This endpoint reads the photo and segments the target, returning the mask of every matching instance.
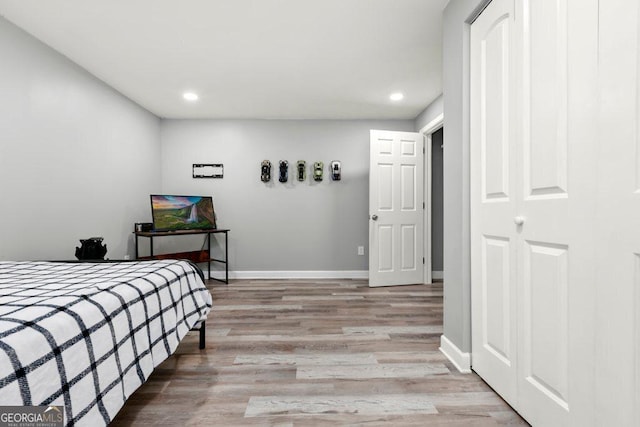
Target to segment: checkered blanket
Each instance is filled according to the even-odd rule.
[[[64,405],[66,425],[106,425],[112,420],[127,399],[149,376],[155,367],[172,354],[185,334],[205,318],[211,307],[211,295],[206,289],[195,267],[186,261],[158,260],[145,262],[93,263],[0,262],[0,405]]]

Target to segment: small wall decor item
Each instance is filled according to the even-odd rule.
[[[261,181],[264,182],[269,182],[271,179],[271,168],[272,166],[270,161],[268,160],[263,160],[261,164]]]
[[[316,181],[322,181],[323,179],[323,171],[324,165],[322,161],[318,161],[320,162],[314,162],[313,167],[313,179]]]
[[[223,178],[223,164],[193,164],[192,175],[193,178]]]
[[[288,165],[289,165],[287,160],[280,160],[279,165],[279,181],[283,183],[287,182],[288,180]]]
[[[297,163],[297,177],[298,181],[305,181],[306,179],[306,161],[300,159]]]
[[[81,247],[76,247],[75,255],[78,260],[103,260],[107,252],[107,246],[102,244],[104,238],[100,237],[93,237],[86,239],[80,239]]]
[[[341,162],[339,161],[335,161],[335,160],[330,163],[331,178],[335,181],[341,180]]]

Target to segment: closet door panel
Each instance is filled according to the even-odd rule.
[[[525,51],[523,57],[523,67],[525,83],[524,126],[523,138],[524,148],[525,194],[529,197],[544,199],[555,197],[567,197],[568,170],[567,165],[567,95],[567,18],[566,1],[562,0],[528,1],[528,25],[525,29]]]
[[[593,412],[593,334],[583,329],[593,327],[594,268],[595,248],[593,234],[595,219],[594,192],[596,188],[595,174],[597,141],[593,127],[595,120],[594,110],[585,110],[585,101],[595,103],[597,99],[592,80],[597,73],[597,46],[593,38],[597,33],[597,1],[557,0],[517,1],[516,16],[522,16],[517,32],[518,42],[518,108],[520,112],[518,156],[523,167],[518,186],[518,216],[524,220],[518,231],[518,361],[518,409],[532,425],[558,426],[589,425],[594,421],[587,416]]]
[[[598,341],[596,366],[597,424],[640,426],[640,166],[640,3],[636,0],[608,0],[600,2],[599,53],[600,60],[599,87],[601,97],[600,106],[600,148],[598,156],[598,238],[599,256],[597,307],[597,335]]]
[[[522,337],[524,350],[522,360],[524,377],[531,386],[564,409],[568,409],[568,345],[569,341],[568,322],[568,247],[563,245],[552,245],[535,242],[524,242],[524,290],[523,297],[526,302],[522,317],[524,333]]]
[[[517,405],[516,386],[516,294],[515,290],[516,272],[516,231],[513,222],[516,201],[514,195],[516,189],[514,175],[517,171],[513,137],[514,106],[513,67],[513,0],[493,0],[471,27],[471,180],[472,233],[471,238],[472,309],[472,335],[473,369],[507,401],[513,405]]]
[[[514,356],[512,347],[511,336],[514,320],[511,315],[510,305],[512,300],[511,283],[511,272],[512,268],[511,253],[511,244],[509,240],[504,238],[483,236],[482,267],[484,274],[482,281],[482,290],[483,304],[486,308],[487,315],[483,317],[483,347],[507,366],[511,364],[511,360]]]

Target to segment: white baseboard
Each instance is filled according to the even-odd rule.
[[[444,278],[443,271],[432,271],[432,279],[442,279]]]
[[[364,279],[368,279],[368,270],[326,271],[303,271],[229,271],[229,279]],[[224,275],[224,271],[212,270],[212,274],[216,277],[220,277],[220,275]]]
[[[459,348],[443,335],[441,337],[441,343],[440,350],[452,363],[461,373],[471,373],[471,357],[470,353],[466,353],[462,352]]]

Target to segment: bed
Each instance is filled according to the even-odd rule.
[[[154,368],[171,355],[188,331],[203,324],[212,305],[211,296],[205,287],[199,269],[187,261],[167,260],[140,262],[82,263],[47,262],[0,262],[0,405],[34,406],[63,405],[66,425],[107,425],[115,416],[126,400],[150,375]]]

